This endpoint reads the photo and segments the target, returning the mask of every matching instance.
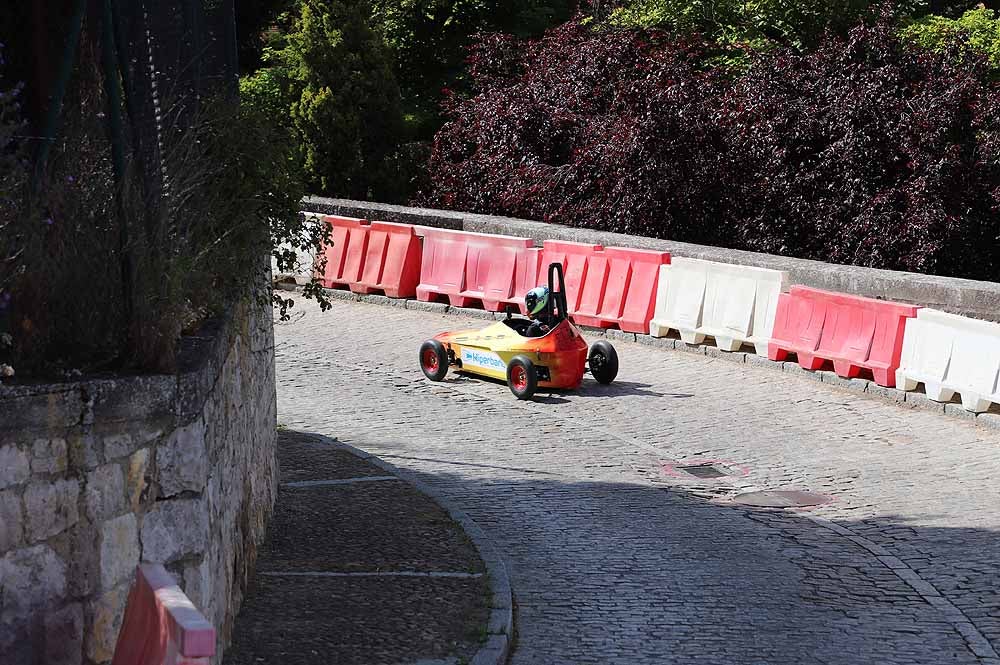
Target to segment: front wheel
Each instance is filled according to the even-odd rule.
[[[524,400],[531,399],[537,388],[537,376],[533,362],[528,358],[524,356],[515,356],[508,365],[507,370],[507,379],[508,385],[511,391],[518,399]]]
[[[607,341],[601,340],[594,343],[590,349],[588,361],[591,374],[600,384],[608,384],[612,382],[617,375],[619,366],[617,353],[613,346]]]
[[[448,370],[449,364],[447,353],[442,343],[434,339],[425,341],[421,346],[419,356],[421,369],[427,378],[433,381],[441,381],[445,376]]]

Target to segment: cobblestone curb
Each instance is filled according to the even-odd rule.
[[[513,631],[513,606],[509,576],[503,559],[496,547],[477,523],[455,505],[448,496],[418,478],[416,474],[396,466],[349,444],[334,439],[330,445],[355,455],[395,476],[400,478],[436,501],[465,532],[473,542],[487,570],[491,594],[490,616],[487,627],[487,641],[479,649],[469,665],[500,665],[506,662]]]
[[[739,364],[753,365],[814,380],[843,391],[864,395],[910,409],[920,409],[975,423],[977,426],[1000,432],[1000,412],[992,411],[976,414],[965,410],[956,402],[943,403],[932,401],[923,392],[911,391],[907,392],[894,388],[883,387],[870,380],[861,378],[845,379],[828,370],[809,371],[801,368],[795,361],[775,361],[756,355],[752,350],[728,352],[707,344],[688,344],[673,336],[657,338],[641,334],[625,333],[616,329],[598,329],[580,326],[591,337],[605,337],[617,341],[626,341],[654,347],[692,353]],[[388,298],[384,296],[359,296],[348,291],[338,290],[325,290],[332,299],[355,301],[473,318],[503,320],[506,314],[486,312],[478,309],[454,307],[447,304]]]

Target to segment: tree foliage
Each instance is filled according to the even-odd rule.
[[[304,168],[312,184],[322,191],[358,199],[393,198],[395,194],[391,163],[400,143],[403,129],[399,90],[393,73],[391,56],[377,34],[369,26],[369,9],[365,0],[304,0],[292,30],[275,56],[279,70],[265,76],[270,78],[259,82],[274,97],[286,87],[290,98],[289,119],[300,145]]]
[[[814,46],[828,30],[842,34],[880,0],[632,0],[613,10],[609,19],[610,23],[618,27],[661,28],[682,34],[698,33],[723,43],[745,43],[759,48],[775,44],[804,48]],[[923,4],[918,0],[906,0],[900,3],[908,9],[917,9]]]
[[[957,38],[964,38],[973,49],[986,56],[994,69],[1000,69],[1000,18],[996,11],[984,7],[965,12],[960,17],[953,19],[937,15],[928,15],[906,26],[902,31],[903,37],[912,41],[923,47],[940,52],[946,51]]]
[[[894,15],[884,15],[875,23],[858,23],[844,38],[830,34],[816,48],[803,53],[791,45],[752,53],[746,71],[732,79],[704,66],[705,45],[654,31],[590,30],[576,22],[561,26],[532,44],[498,36],[485,37],[469,59],[475,94],[451,101],[448,121],[435,138],[429,167],[431,184],[420,200],[426,204],[847,263],[991,279],[1000,274],[1000,150],[1000,91],[990,82],[988,65],[959,41],[946,53],[930,52],[899,38]]]

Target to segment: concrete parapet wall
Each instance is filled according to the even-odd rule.
[[[667,251],[678,256],[788,271],[791,282],[817,288],[932,307],[959,314],[1000,322],[1000,283],[979,281],[844,265],[650,238],[576,228],[512,218],[308,196],[303,202],[304,211],[457,229],[476,232],[528,237],[539,243],[548,239],[562,240]]]
[[[277,486],[275,385],[271,313],[254,304],[242,304],[183,343],[178,375],[117,377],[55,384],[0,386],[0,661],[3,665],[109,663],[137,562],[163,562],[192,601],[217,628],[222,653],[272,511]]]

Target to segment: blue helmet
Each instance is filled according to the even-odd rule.
[[[545,309],[548,303],[549,297],[549,291],[547,287],[543,286],[539,286],[530,290],[525,297],[525,305],[528,311],[529,315],[536,315]]]

